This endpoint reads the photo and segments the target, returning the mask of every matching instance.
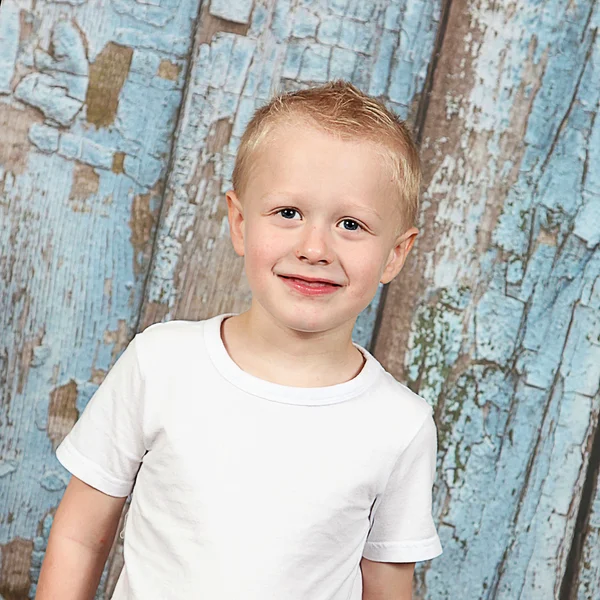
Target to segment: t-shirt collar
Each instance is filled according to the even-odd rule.
[[[323,405],[334,404],[348,400],[361,394],[373,384],[377,376],[383,368],[375,358],[363,347],[353,342],[354,346],[362,353],[366,360],[360,372],[351,380],[330,386],[320,387],[299,387],[282,385],[264,380],[248,373],[239,367],[230,356],[221,337],[221,324],[225,318],[236,315],[236,313],[225,313],[206,320],[204,324],[204,338],[209,355],[213,363],[222,376],[241,390],[258,397],[287,404],[308,405]]]

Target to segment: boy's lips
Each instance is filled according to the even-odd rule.
[[[329,279],[314,278],[292,274],[278,275],[284,282],[284,283],[296,291],[304,295],[310,296],[330,294],[340,288],[341,285]]]
[[[328,284],[336,286],[340,286],[341,285],[332,280],[324,278],[317,278],[294,274],[280,274],[279,276],[284,278],[295,279],[310,283],[318,284],[319,283],[324,284]]]

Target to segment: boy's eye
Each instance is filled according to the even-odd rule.
[[[342,222],[343,228],[349,231],[355,231],[359,229],[361,229],[361,225],[357,222],[351,219],[344,219]]]
[[[283,217],[287,219],[294,219],[295,215],[300,213],[295,209],[289,208],[285,208],[278,211],[278,213]]]

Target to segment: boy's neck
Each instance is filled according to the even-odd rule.
[[[221,329],[221,337],[230,356],[239,367],[250,374],[265,380],[283,385],[302,387],[319,387],[339,384],[354,378],[361,370],[365,361],[363,355],[352,343],[352,322],[345,327],[319,334],[308,334],[287,328],[274,320],[259,307],[253,305],[251,309],[236,316],[225,319]]]

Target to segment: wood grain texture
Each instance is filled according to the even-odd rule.
[[[518,2],[473,2],[453,0],[421,132],[426,186],[420,218],[421,235],[403,272],[388,291],[375,353],[394,374],[434,405],[439,434],[439,460],[434,509],[445,554],[419,570],[418,598],[559,599],[577,521],[584,482],[599,466],[588,461],[598,421],[600,378],[600,227],[600,180],[594,164],[600,164],[598,3],[582,1]],[[584,551],[593,564],[584,563],[579,598],[598,598],[597,528],[590,527]]]
[[[0,12],[0,533],[0,596],[17,600],[33,596],[54,513],[69,476],[52,454],[135,331],[159,320],[201,318],[248,307],[249,293],[241,261],[230,246],[224,198],[240,136],[253,111],[278,90],[291,90],[342,76],[379,98],[412,124],[422,143],[426,185],[420,219],[421,236],[403,272],[358,320],[354,339],[369,346],[380,299],[385,302],[373,350],[386,367],[434,405],[440,443],[434,510],[445,554],[418,566],[415,599],[594,600],[600,597],[600,427],[600,175],[600,77],[599,4],[597,0],[445,0],[205,0],[142,0],[1,1]],[[117,537],[96,598],[109,598],[122,564],[122,541]]]
[[[225,193],[229,189],[235,155],[243,130],[256,108],[268,101],[274,92],[295,89],[341,77],[350,80],[364,90],[379,97],[403,117],[414,120],[433,48],[439,17],[439,3],[419,0],[364,0],[251,2],[240,0],[228,3],[204,4],[194,47],[191,71],[179,125],[173,163],[169,178],[150,276],[141,317],[141,328],[158,321],[176,318],[201,319],[223,312],[240,312],[249,306],[250,293],[243,271],[243,260],[235,255],[229,239]],[[361,316],[354,332],[355,339],[366,346],[371,338],[380,294]],[[234,14],[235,22],[225,19]]]
[[[54,511],[70,477],[54,457],[55,448],[71,428],[91,396],[135,331],[183,86],[198,0],[171,0],[149,5],[133,0],[46,2],[3,0],[0,11],[0,348],[0,596],[14,600],[34,596]],[[97,596],[102,597],[109,566]]]

